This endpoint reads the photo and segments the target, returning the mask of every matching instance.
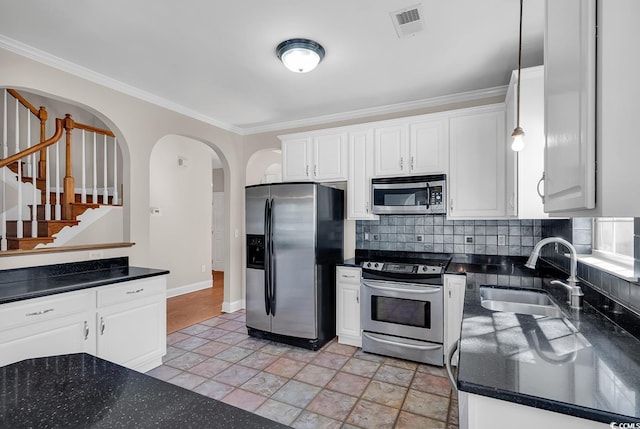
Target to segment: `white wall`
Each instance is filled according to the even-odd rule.
[[[0,48],[0,86],[26,90],[65,100],[79,106],[95,115],[117,135],[123,157],[124,239],[135,243],[134,247],[104,250],[104,257],[129,256],[131,265],[163,268],[151,257],[150,222],[149,210],[150,204],[150,154],[156,142],[168,135],[182,135],[205,143],[215,149],[222,161],[225,171],[225,205],[229,208],[227,218],[227,247],[229,253],[225,270],[225,302],[236,302],[242,299],[242,248],[245,165],[242,155],[242,138],[233,133],[86,80]],[[0,269],[68,262],[88,259],[89,251],[68,252],[22,256],[0,256]],[[186,283],[191,280],[175,278],[175,283]]]
[[[280,149],[265,149],[255,152],[247,162],[246,173],[246,186],[266,183],[278,182],[281,181],[282,161],[282,153]],[[274,180],[267,181],[267,176],[271,176],[277,173]],[[274,171],[274,169],[278,169],[278,171]]]
[[[204,283],[211,286],[211,237],[212,169],[211,155],[212,149],[203,143],[189,138],[174,135],[164,137],[157,142],[150,156],[150,206],[161,210],[161,215],[150,215],[150,246],[152,264],[170,269],[167,284],[168,289]],[[185,166],[179,166],[178,161],[179,156],[187,161]]]

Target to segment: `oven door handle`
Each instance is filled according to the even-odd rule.
[[[423,346],[411,344],[403,343],[396,342],[384,339],[371,335],[364,331],[362,335],[368,338],[373,341],[396,346],[418,350],[434,350],[442,347],[440,344],[427,346]]]
[[[433,294],[440,293],[441,288],[437,287],[430,287],[432,288],[426,287],[420,289],[422,290],[406,289],[398,287],[386,287],[373,284],[370,282],[362,281],[363,286],[378,290],[392,292],[398,292],[416,294]]]

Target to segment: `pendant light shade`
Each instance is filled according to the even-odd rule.
[[[525,134],[523,130],[520,126],[520,97],[521,75],[522,40],[522,34],[523,0],[520,0],[520,10],[519,33],[518,63],[517,92],[517,98],[516,103],[517,107],[516,118],[516,127],[512,133],[513,141],[511,145],[511,149],[516,152],[521,151],[524,147],[524,143],[523,138]]]
[[[280,43],[276,49],[277,56],[288,70],[298,73],[305,73],[314,69],[324,57],[325,51],[321,45],[314,41],[306,39],[291,39]]]

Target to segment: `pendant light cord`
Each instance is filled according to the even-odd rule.
[[[522,32],[523,10],[523,0],[520,0],[520,9],[519,32],[519,43],[518,66],[518,71],[517,94],[517,123],[516,127],[519,128],[520,126],[520,101],[521,71],[522,45]]]

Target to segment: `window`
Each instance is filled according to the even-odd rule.
[[[634,257],[633,250],[634,222],[634,218],[596,218],[594,221],[594,235],[593,246],[594,250],[605,253],[611,257],[625,259]]]

